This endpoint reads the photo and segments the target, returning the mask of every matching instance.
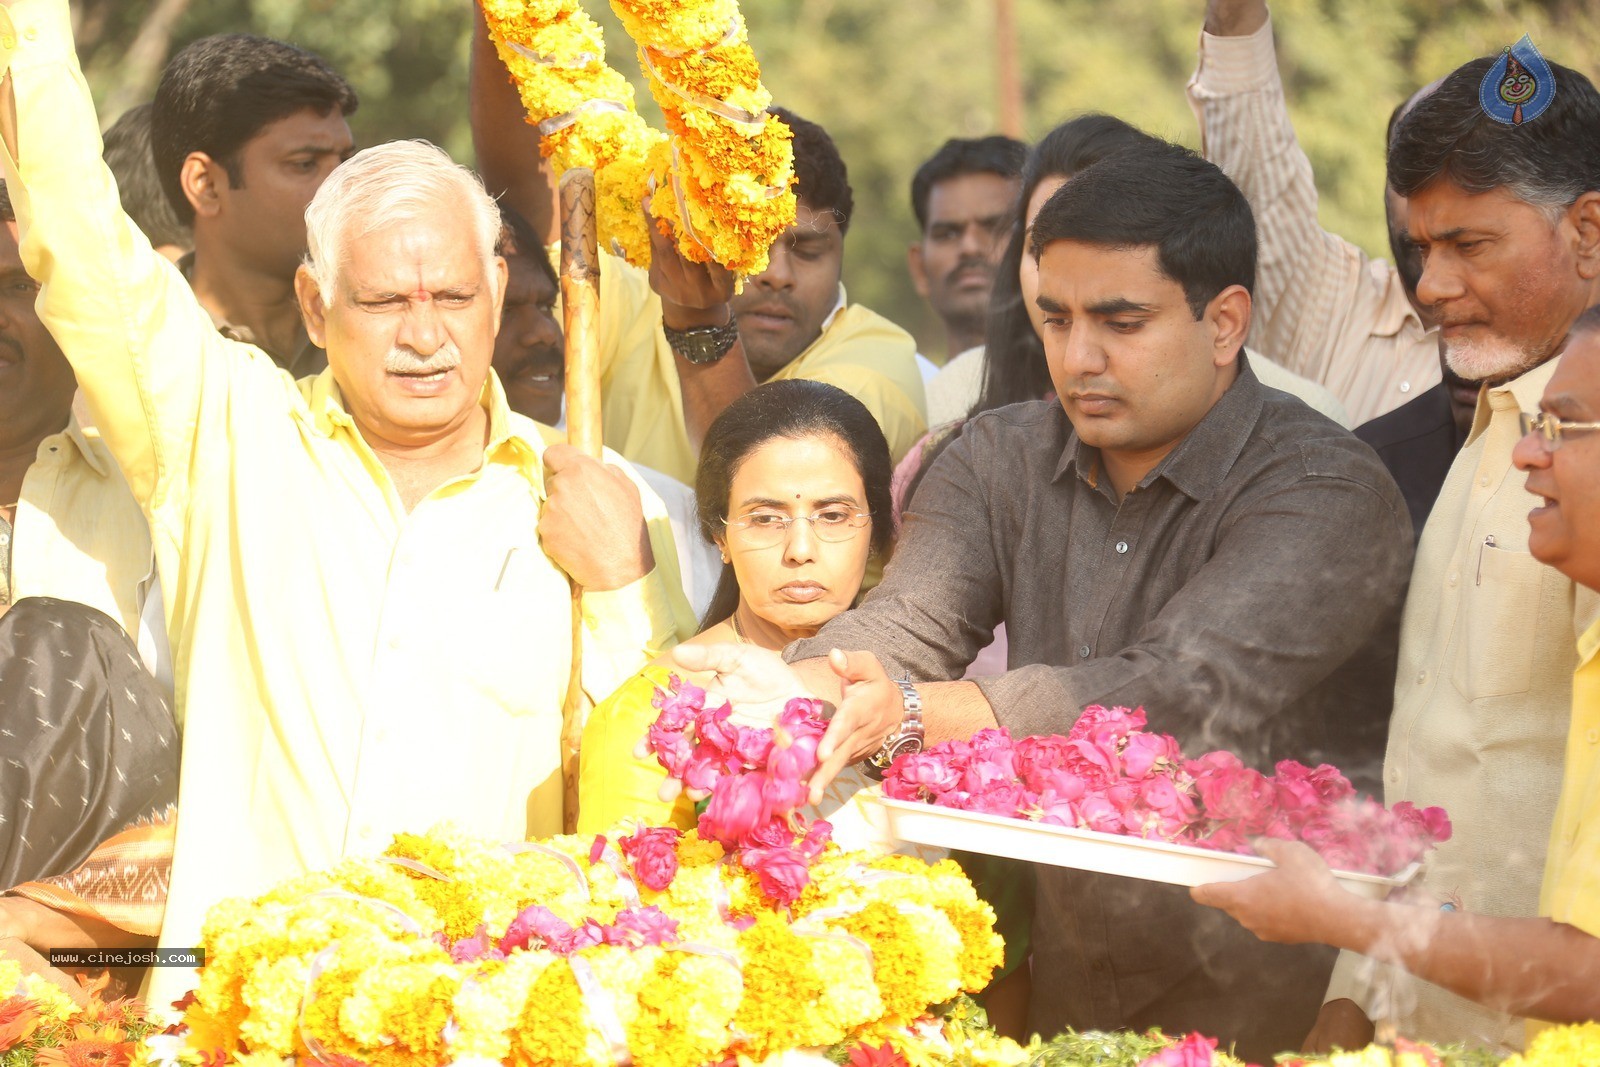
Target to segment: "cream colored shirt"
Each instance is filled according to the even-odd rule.
[[[1600,597],[1529,555],[1527,513],[1536,503],[1510,458],[1521,435],[1518,413],[1535,411],[1558,358],[1482,395],[1468,442],[1455,460],[1421,537],[1403,619],[1395,702],[1383,773],[1386,801],[1443,806],[1452,820],[1455,835],[1428,858],[1421,887],[1439,900],[1453,899],[1463,911],[1496,916],[1535,916],[1547,843],[1561,781],[1571,707],[1576,640],[1600,613]],[[1391,1016],[1403,1035],[1424,1040],[1521,1047],[1522,1022],[1346,952],[1337,963],[1326,999],[1351,998],[1373,1017]]]
[[[121,211],[111,176],[102,163],[93,105],[75,59],[66,0],[22,0],[0,15],[0,60],[16,87],[18,160],[3,154],[26,267],[41,284],[40,315],[74,366],[97,423],[148,519],[165,590],[183,740],[180,817],[162,945],[194,946],[207,908],[225,896],[257,894],[279,880],[385,847],[391,834],[452,820],[475,833],[518,839],[562,830],[561,712],[574,648],[568,578],[541,548],[536,528],[545,494],[538,425],[509,412],[496,379],[484,391],[490,433],[480,470],[442,485],[407,514],[382,464],[360,436],[330,372],[297,384],[258,349],[221,337],[180,276]],[[693,626],[676,584],[676,560],[659,500],[643,489],[658,568],[628,588],[583,597],[581,680],[591,698],[601,698],[671,644],[680,619]],[[193,982],[185,970],[155,967],[150,1002],[162,1005]]]
[[[1439,382],[1441,376],[1436,332],[1424,329],[1392,264],[1367,257],[1357,246],[1321,229],[1317,215],[1318,195],[1309,160],[1299,146],[1288,114],[1269,22],[1251,36],[1221,37],[1202,32],[1198,67],[1187,88],[1200,128],[1203,152],[1241,188],[1255,213],[1260,248],[1250,344],[1297,372],[1325,384],[1343,403],[1356,426],[1397,407]]]
[[[17,509],[12,557],[13,597],[44,596],[81,603],[105,613],[137,639],[140,633],[140,618],[155,568],[146,521],[104,442],[94,430],[84,430],[74,419],[67,429],[42,441],[34,463],[27,469]]]
[[[675,358],[662,333],[660,304],[644,272],[609,254],[601,255],[600,341],[602,366],[603,430],[607,444],[631,460],[693,485],[698,458],[689,440]],[[915,342],[907,332],[867,308],[846,303],[841,285],[840,301],[817,339],[773,378],[823,381],[851,393],[872,412],[886,436],[893,459],[898,462],[927,428],[923,382],[915,357]]]

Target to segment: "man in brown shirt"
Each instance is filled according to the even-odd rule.
[[[1391,699],[1397,618],[1412,554],[1408,509],[1389,475],[1366,445],[1290,396],[1261,386],[1240,351],[1249,326],[1256,239],[1249,204],[1218,168],[1173,145],[1119,155],[1086,169],[1054,196],[1032,227],[1051,376],[1060,400],[1015,405],[981,415],[932,467],[916,496],[883,584],[861,605],[787,651],[812,691],[839,702],[814,787],[901,732],[906,696],[890,675],[914,678],[930,743],[1000,723],[1015,734],[1064,733],[1089,703],[1140,705],[1191,754],[1226,747],[1262,769],[1279,759],[1326,760],[1371,783]],[[1270,952],[1205,913],[1178,887],[1041,866],[1034,926],[1034,990],[1029,1026],[1049,1035],[1064,1027],[1202,1029],[1257,1061],[1297,1044],[1316,1013],[1331,955],[1299,947]],[[998,677],[952,682],[1001,620],[1010,632],[1009,670]],[[737,674],[742,656],[722,652],[711,665]],[[817,659],[833,649],[871,651],[834,656],[833,671]]]

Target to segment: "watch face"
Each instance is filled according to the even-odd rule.
[[[889,747],[887,753],[887,762],[891,762],[895,759],[903,755],[920,753],[923,748],[923,739],[918,736],[912,735],[897,739]]]

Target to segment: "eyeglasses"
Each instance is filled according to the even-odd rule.
[[[870,513],[838,506],[821,509],[809,516],[790,516],[772,512],[757,512],[737,521],[723,520],[730,531],[735,532],[746,545],[759,548],[772,547],[787,541],[793,522],[805,521],[819,540],[832,543],[848,541],[870,522]]]
[[[1522,413],[1519,418],[1523,435],[1538,434],[1546,450],[1552,452],[1559,449],[1564,435],[1579,435],[1600,429],[1600,422],[1582,422],[1566,420],[1544,412],[1533,414]]]

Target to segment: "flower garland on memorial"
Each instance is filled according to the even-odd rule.
[[[140,1040],[161,1028],[148,1018],[143,1007],[136,1000],[122,999],[106,1002],[99,997],[99,987],[92,987],[88,1003],[81,1007],[56,985],[37,975],[24,975],[21,967],[0,957],[0,1067],[123,1067],[131,1062]]]
[[[770,105],[736,0],[613,0],[613,6],[636,43],[646,79],[665,116],[670,137],[651,128],[635,112],[632,86],[605,62],[602,30],[574,0],[480,0],[495,45],[541,138],[541,149],[558,171],[587,166],[596,171],[598,221],[602,237],[637,266],[649,263],[649,240],[640,206],[647,198],[651,214],[690,262],[716,261],[742,277],[765,270],[769,246],[795,221],[791,131],[766,109]]]
[[[1068,734],[1014,739],[1003,729],[984,730],[967,741],[944,742],[920,754],[902,756],[887,771],[882,788],[886,797],[1014,818],[1249,855],[1251,838],[1269,837],[1306,842],[1335,869],[1388,876],[1399,872],[1452,833],[1444,810],[1402,802],[1389,809],[1370,797],[1357,797],[1349,780],[1330,764],[1311,768],[1294,761],[1281,761],[1270,776],[1243,765],[1237,756],[1222,750],[1186,760],[1173,736],[1147,731],[1144,709],[1087,707]]]
[[[252,1055],[317,1059],[334,1067],[387,1067],[469,1060],[514,1064],[660,1067],[762,1059],[796,1049],[915,1041],[909,1028],[937,1005],[985,986],[1004,955],[992,914],[956,864],[845,852],[830,843],[831,826],[797,817],[824,727],[816,700],[791,700],[773,728],[754,730],[731,723],[729,706],[706,707],[705,692],[674,681],[656,697],[662,712],[650,735],[663,751],[679,752],[710,799],[697,831],[627,825],[609,835],[573,836],[502,846],[442,828],[423,835],[399,835],[381,857],[347,860],[335,869],[286,882],[255,901],[227,900],[210,911],[202,936],[207,960],[194,1001],[185,1007],[186,1050],[217,1061]]]

